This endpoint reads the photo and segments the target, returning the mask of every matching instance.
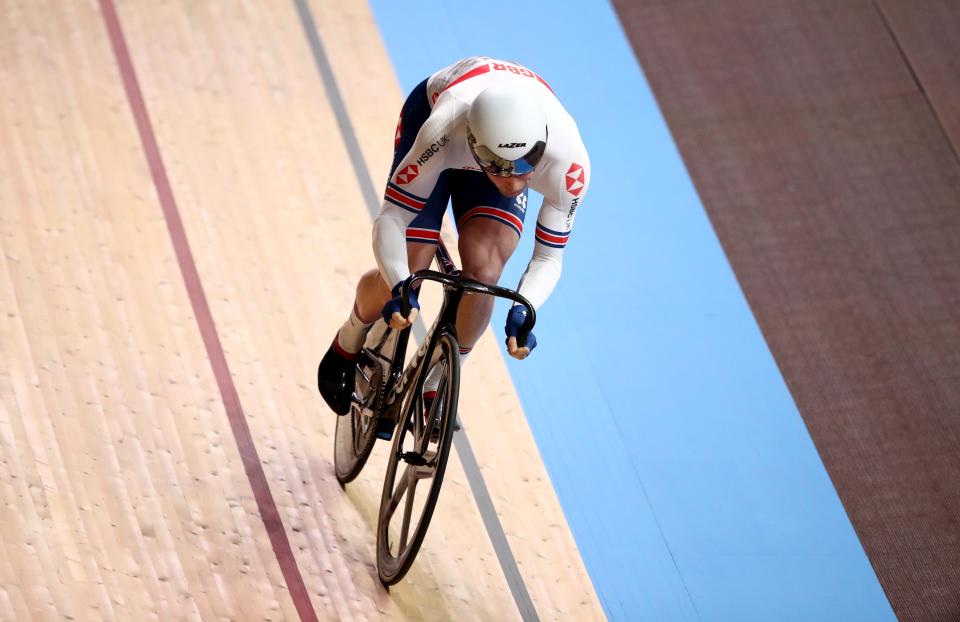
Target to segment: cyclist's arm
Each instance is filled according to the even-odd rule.
[[[453,129],[452,124],[456,103],[446,104],[440,101],[423,124],[412,147],[402,160],[388,182],[382,206],[374,222],[373,231],[373,249],[380,272],[391,287],[409,276],[406,240],[406,229],[423,208],[435,185],[440,174],[446,167],[446,152],[452,150]],[[427,160],[422,157],[429,148],[442,144]]]
[[[556,211],[545,203],[538,218],[535,245],[532,257],[520,280],[518,292],[526,298],[535,309],[539,309],[551,294],[559,280],[562,270],[562,254],[568,236],[556,236],[545,233],[548,231],[560,232],[565,219],[552,217]],[[550,241],[542,240],[542,236],[550,235]]]
[[[400,208],[385,204],[381,209],[376,218],[373,225],[373,248],[378,267],[386,283],[391,286],[405,279],[409,273],[405,230],[417,215]]]
[[[559,176],[558,191],[550,196],[545,195],[537,220],[534,252],[526,270],[520,280],[519,293],[528,299],[535,309],[539,309],[551,294],[559,280],[562,270],[562,256],[571,233],[576,210],[586,195],[589,178],[589,162],[585,153],[578,158],[583,164],[583,188],[573,187],[579,192],[575,195],[567,190],[565,167],[563,175]]]

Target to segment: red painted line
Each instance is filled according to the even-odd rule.
[[[189,245],[183,224],[170,185],[117,14],[112,0],[100,0],[100,6],[127,96],[159,198],[171,240],[192,307],[238,449],[262,519],[293,602],[302,621],[318,621],[291,548],[279,513],[260,462],[227,362]]]

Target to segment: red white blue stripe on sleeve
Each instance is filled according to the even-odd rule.
[[[435,230],[409,227],[406,230],[406,239],[413,242],[433,244],[437,244],[440,238],[440,234],[439,230]]]
[[[558,248],[564,248],[568,241],[571,232],[558,232],[545,227],[538,223],[536,227],[536,231],[535,235],[536,241],[547,246]]]
[[[496,220],[510,227],[520,236],[523,228],[523,221],[511,212],[497,208],[487,207],[476,207],[466,212],[458,221],[458,228],[463,226],[471,219],[475,217],[484,217]]]
[[[391,203],[414,213],[420,213],[426,203],[426,199],[418,197],[408,192],[403,190],[390,181],[387,186],[384,199]]]

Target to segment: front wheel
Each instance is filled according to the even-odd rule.
[[[444,333],[437,340],[434,361],[430,366],[425,360],[421,372],[429,376],[432,371],[440,376],[437,394],[427,411],[416,382],[411,382],[404,399],[385,476],[377,530],[377,557],[378,573],[382,583],[389,585],[399,582],[410,568],[421,546],[437,502],[452,442],[458,400],[460,363],[458,344],[452,335]]]

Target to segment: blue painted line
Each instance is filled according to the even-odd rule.
[[[495,0],[479,5],[458,0],[405,3],[371,2],[403,87],[411,88],[435,69],[473,53],[520,61],[544,77],[577,120],[591,156],[594,176],[565,252],[562,283],[538,316],[539,349],[529,360],[509,366],[553,484],[607,616],[617,620],[815,620],[874,621],[895,619],[716,238],[650,90],[609,4],[598,0],[518,3]],[[532,251],[533,235],[526,235],[502,280],[515,285]],[[492,325],[502,327],[505,308],[500,307]]]

